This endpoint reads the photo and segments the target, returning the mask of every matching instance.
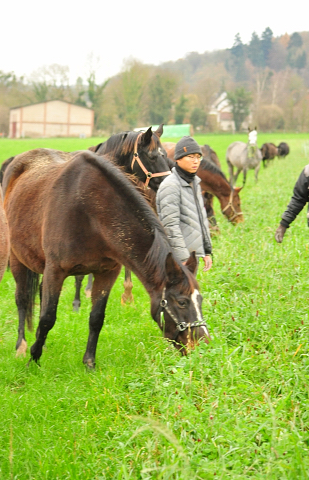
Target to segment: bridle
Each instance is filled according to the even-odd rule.
[[[208,333],[208,329],[206,324],[204,320],[200,321],[199,320],[194,322],[179,322],[178,320],[172,312],[169,307],[168,304],[166,297],[165,298],[166,287],[163,288],[162,296],[159,309],[160,311],[160,317],[161,327],[163,322],[162,320],[163,310],[165,310],[176,324],[176,331],[171,341],[176,342],[177,339],[179,334],[189,328],[204,326]]]
[[[233,221],[237,216],[244,214],[241,212],[236,212],[235,208],[232,202],[233,200],[234,189],[232,187],[231,191],[228,204],[220,211],[223,213],[225,213],[228,208],[231,208],[233,212],[233,214],[231,217],[227,217],[229,222]]]
[[[143,135],[142,131],[137,137],[134,146],[134,150],[133,157],[131,165],[131,169],[133,173],[133,167],[136,160],[142,170],[145,174],[146,176],[146,180],[144,184],[144,189],[149,188],[148,185],[150,181],[151,178],[170,175],[171,171],[162,172],[154,173],[148,171],[145,167],[140,159],[137,149],[138,142],[139,138]]]

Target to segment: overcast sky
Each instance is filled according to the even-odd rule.
[[[257,1],[239,0],[229,1],[211,0],[180,1],[156,0],[152,2],[137,0],[126,1],[116,0],[88,0],[81,2],[69,2],[65,0],[54,0],[50,3],[39,0],[7,0],[1,4],[0,45],[0,70],[5,72],[14,71],[17,76],[28,76],[34,71],[45,65],[57,64],[69,66],[71,80],[74,84],[77,77],[87,78],[90,68],[95,68],[99,82],[119,72],[125,59],[132,57],[143,62],[157,65],[166,61],[179,59],[193,50],[200,53],[232,47],[236,33],[240,33],[243,43],[248,43],[254,30],[259,35],[269,26],[272,30],[275,37],[284,34],[309,30],[308,16],[309,8],[306,0],[296,0],[289,2],[274,0],[261,0]]]

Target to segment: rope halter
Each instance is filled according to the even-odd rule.
[[[169,170],[165,172],[151,173],[153,172],[148,171],[141,161],[137,150],[138,142],[139,138],[143,135],[142,131],[137,137],[134,146],[134,150],[132,162],[131,165],[131,169],[133,173],[133,169],[135,161],[137,162],[142,170],[145,174],[146,176],[146,180],[144,184],[145,189],[147,188],[151,178],[170,175],[171,171]]]
[[[238,216],[244,214],[241,212],[236,212],[235,208],[232,202],[233,202],[233,198],[234,190],[232,187],[231,191],[228,204],[220,211],[223,213],[225,213],[228,208],[231,208],[233,212],[233,215],[230,217],[227,216],[227,213],[226,215],[228,219],[229,222],[231,222]]]

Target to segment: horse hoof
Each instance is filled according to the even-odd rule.
[[[85,290],[86,299],[87,298],[91,298],[91,290]]]
[[[81,304],[80,301],[78,301],[74,300],[73,303],[73,311],[78,312],[79,312],[80,304]]]
[[[27,343],[23,338],[19,346],[16,351],[16,357],[17,357],[21,356],[26,357],[27,345]]]
[[[128,296],[122,295],[121,300],[121,304],[124,305],[134,303],[134,299],[133,295]]]
[[[84,361],[84,363],[86,367],[87,370],[91,371],[95,370],[95,361],[94,361],[90,359],[86,360],[88,361]]]

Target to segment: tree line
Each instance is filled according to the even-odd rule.
[[[232,48],[204,53],[190,52],[184,58],[158,66],[148,65],[133,59],[128,59],[120,72],[102,83],[97,81],[95,69],[90,69],[86,82],[79,77],[73,86],[69,83],[69,67],[56,64],[41,68],[28,78],[18,77],[12,72],[0,72],[0,133],[8,134],[9,111],[11,107],[57,99],[93,108],[95,113],[95,134],[109,134],[114,132],[152,124],[191,123],[196,131],[215,131],[220,128],[215,119],[210,113],[211,107],[216,98],[223,92],[227,92],[227,97],[232,109],[236,128],[240,130],[243,119],[250,113],[253,122],[260,130],[269,131],[280,130],[309,131],[309,70],[308,66],[309,44],[309,32],[295,32],[291,35],[286,34],[275,38],[271,29],[267,27],[260,36],[254,31],[248,44],[243,43],[239,34],[236,34]]]

